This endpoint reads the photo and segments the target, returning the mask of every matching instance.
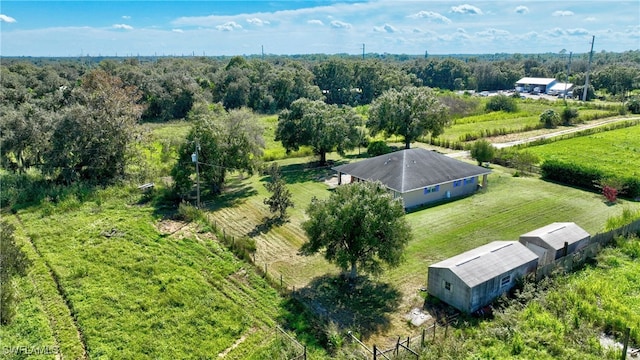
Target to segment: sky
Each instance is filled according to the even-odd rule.
[[[144,0],[132,1],[55,1],[1,0],[0,5],[0,56],[182,56],[193,55],[200,56],[272,54],[281,55],[308,54],[356,54],[369,53],[408,54],[412,55],[433,54],[556,53],[561,52],[588,53],[594,36],[594,51],[620,52],[630,50],[640,50],[640,1],[584,0],[549,1],[545,0],[437,0],[433,1],[379,0],[321,0],[149,1]]]

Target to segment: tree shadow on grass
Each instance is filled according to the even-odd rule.
[[[280,169],[283,180],[288,184],[301,183],[313,181],[324,181],[325,178],[332,176],[335,172],[331,168],[338,165],[341,165],[345,161],[328,161],[328,164],[322,165],[318,162],[305,163],[301,164],[293,164],[281,166]],[[269,181],[269,176],[264,176],[260,180],[264,182]]]
[[[391,322],[390,315],[397,310],[401,299],[401,293],[390,284],[375,282],[366,277],[359,277],[356,281],[350,282],[344,276],[326,275],[314,279],[307,287],[297,290],[293,295],[315,316],[324,320],[323,323],[333,322],[342,330],[355,330],[362,336],[366,338],[375,333],[389,328]]]
[[[261,234],[269,232],[271,228],[285,224],[288,220],[283,218],[279,217],[264,217],[261,223],[256,225],[247,235],[252,238],[257,236]]]

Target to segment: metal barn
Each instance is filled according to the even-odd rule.
[[[542,266],[546,265],[561,257],[568,255],[580,250],[588,245],[590,238],[590,234],[573,222],[556,222],[527,233],[520,236],[519,242],[531,250],[539,256],[539,265]]]
[[[466,313],[472,313],[486,306],[498,297],[512,288],[516,284],[516,280],[536,270],[538,261],[537,255],[517,241],[495,241],[432,265],[428,268],[428,293],[438,298],[444,302]]]

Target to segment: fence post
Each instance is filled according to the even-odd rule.
[[[283,287],[283,276],[284,275],[280,274],[280,287],[281,291]]]
[[[423,329],[421,337],[421,348],[424,347],[425,342],[425,338],[426,328],[423,328]]]
[[[373,360],[377,360],[377,348],[375,344],[373,346]]]
[[[303,348],[303,356],[304,360],[308,359],[307,358],[307,349],[306,344]]]
[[[433,328],[433,340],[435,343],[436,331],[436,327],[437,323],[435,322],[434,321]]]
[[[623,347],[622,351],[621,360],[625,360],[626,358],[627,351],[630,335],[630,329],[628,326],[625,331],[625,334]]]
[[[395,352],[396,356],[398,356],[399,352],[400,338],[399,336],[398,339],[399,340],[397,340]]]
[[[410,337],[407,337],[407,348],[410,348]]]
[[[449,323],[448,320],[445,325],[445,329],[444,338],[448,337],[447,336]]]

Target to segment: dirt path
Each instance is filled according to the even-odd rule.
[[[497,137],[493,137],[490,141],[492,142],[494,147],[500,149],[519,145],[533,142],[538,140],[551,138],[577,132],[587,129],[594,128],[613,123],[625,121],[640,121],[640,116],[635,116],[631,117],[622,117],[608,118],[600,121],[596,120],[587,124],[581,124],[570,128],[542,134],[504,142],[500,141],[512,137],[524,134],[522,133],[511,134]],[[470,158],[470,151],[459,151],[445,155],[455,158]]]
[[[587,129],[593,128],[613,123],[632,120],[640,120],[640,116],[633,117],[620,117],[610,118],[600,121],[596,121],[586,124],[581,124],[568,129],[560,130],[549,133],[506,142],[501,142],[493,143],[494,147],[499,149],[518,145],[533,142],[538,140],[551,138],[581,131]]]

